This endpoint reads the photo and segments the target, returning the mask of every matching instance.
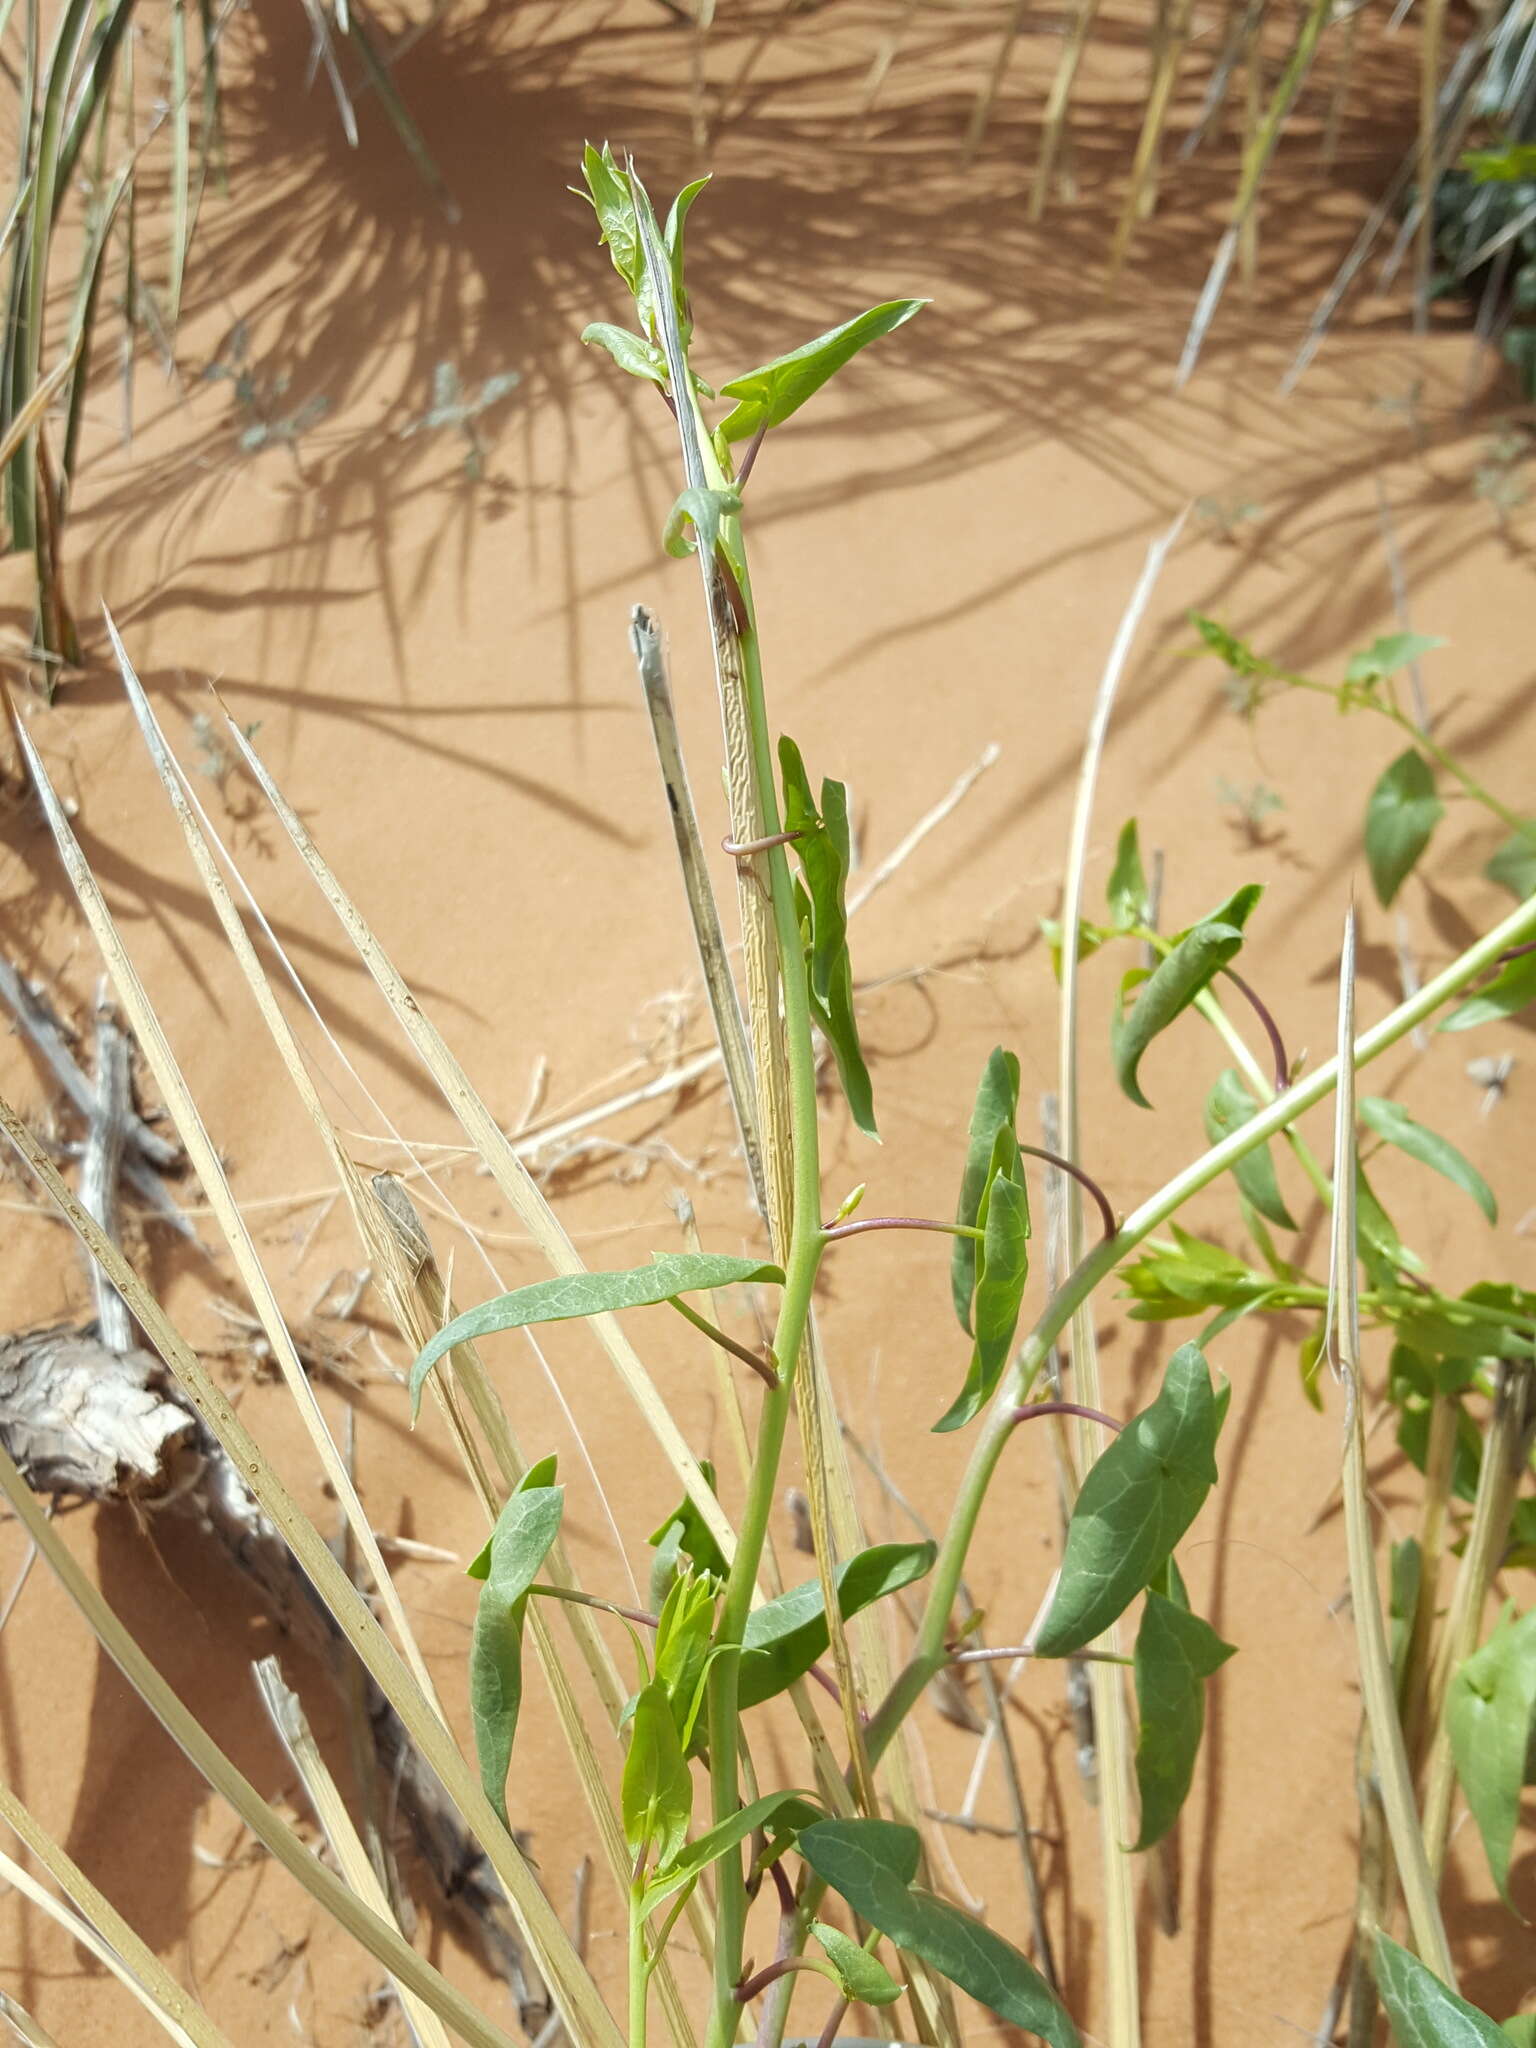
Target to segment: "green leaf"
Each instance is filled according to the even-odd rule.
[[[862,348],[899,327],[927,304],[927,300],[909,299],[882,304],[802,345],[792,352],[720,386],[722,395],[739,401],[718,430],[729,443],[783,423]]]
[[[818,1920],[812,1923],[811,1932],[823,1949],[836,1974],[843,1996],[850,2001],[878,2007],[894,2003],[901,1997],[903,1989],[879,1960],[844,1933]]]
[[[1135,1320],[1178,1319],[1209,1308],[1233,1310],[1247,1307],[1271,1291],[1268,1279],[1222,1247],[1197,1239],[1174,1222],[1171,1226],[1176,1243],[1172,1246],[1157,1240],[1149,1241],[1141,1257],[1123,1273],[1127,1292],[1138,1304],[1130,1313]]]
[[[819,808],[799,748],[791,738],[783,735],[779,742],[785,829],[801,835],[791,844],[805,881],[796,891],[797,917],[805,937],[807,984],[812,1015],[832,1048],[848,1102],[858,1125],[867,1135],[876,1136],[870,1083],[859,1040],[853,998],[852,966],[847,943],[846,884],[851,865],[851,838],[845,785],[828,778],[822,782]]]
[[[584,150],[583,173],[599,225],[601,242],[608,247],[616,270],[633,295],[640,297],[644,272],[644,263],[634,203],[628,179],[618,168],[606,141],[600,151],[588,143]]]
[[[1188,1611],[1186,1602],[1149,1590],[1136,1640],[1133,1664],[1141,1727],[1135,1756],[1142,1828],[1135,1849],[1149,1849],[1172,1828],[1189,1790],[1205,1722],[1205,1682],[1236,1650],[1221,1640],[1207,1622]]]
[[[1390,1547],[1390,1583],[1391,1659],[1395,1677],[1400,1687],[1403,1678],[1404,1664],[1418,1608],[1423,1575],[1423,1552],[1417,1539],[1410,1537]]]
[[[522,1634],[528,1592],[558,1534],[563,1506],[563,1487],[524,1483],[503,1507],[491,1540],[488,1570],[477,1607],[469,1660],[471,1717],[482,1786],[503,1824],[511,1828],[505,1803],[505,1787],[520,1710],[522,1686]]]
[[[1006,1367],[1018,1321],[1028,1273],[1028,1245],[1031,1229],[1027,1192],[1021,1176],[1016,1179],[1000,1169],[993,1174],[987,1191],[974,1306],[975,1340],[966,1380],[954,1403],[934,1427],[938,1433],[952,1431],[970,1422],[992,1395]],[[1010,1128],[997,1132],[994,1155],[1011,1150],[1015,1160],[1019,1148]]]
[[[722,521],[741,512],[741,499],[737,493],[728,489],[688,488],[678,495],[663,533],[663,546],[670,557],[685,559],[697,550],[712,558],[720,544]]]
[[[1493,1879],[1505,1904],[1510,1905],[1509,1868],[1536,1712],[1536,1608],[1516,1620],[1509,1606],[1487,1642],[1457,1668],[1447,1693],[1446,1719],[1457,1772],[1483,1841]]]
[[[1104,944],[1121,935],[1107,927],[1098,926],[1079,918],[1077,959],[1080,965],[1095,954]],[[1040,918],[1037,924],[1048,945],[1053,976],[1059,985],[1061,980],[1062,962],[1063,930],[1059,920]]]
[[[1532,820],[1506,840],[1485,865],[1483,872],[1486,878],[1505,888],[1522,902],[1536,893],[1536,820]]]
[[[556,1455],[551,1455],[530,1466],[518,1483],[517,1491],[554,1486],[559,1462]],[[489,1576],[492,1553],[496,1538],[494,1530],[482,1549],[465,1569],[465,1576],[483,1582]]]
[[[1326,1324],[1310,1332],[1302,1341],[1297,1355],[1304,1397],[1317,1412],[1323,1412],[1324,1404],[1318,1382],[1326,1351]]]
[[[1436,794],[1432,769],[1417,751],[1410,748],[1394,760],[1379,778],[1368,801],[1364,834],[1365,850],[1376,894],[1383,906],[1389,906],[1427,846],[1437,824],[1444,814],[1444,807]]]
[[[630,1723],[630,1744],[621,1780],[621,1811],[626,1840],[633,1855],[649,1848],[660,1868],[676,1859],[685,1841],[692,1810],[693,1782],[664,1686],[653,1680],[637,1694]]]
[[[1021,1073],[1017,1056],[998,1046],[989,1054],[977,1091],[969,1126],[968,1147],[955,1221],[969,1228],[980,1227],[978,1219],[993,1167],[994,1147],[999,1130],[1015,1131]],[[952,1243],[951,1276],[954,1308],[962,1330],[972,1335],[971,1309],[976,1285],[979,1246],[976,1239],[958,1236]]]
[[[520,1288],[459,1314],[433,1336],[414,1362],[409,1381],[414,1418],[428,1372],[456,1345],[509,1329],[592,1316],[622,1309],[660,1304],[683,1294],[754,1281],[782,1284],[783,1269],[761,1260],[703,1253],[655,1254],[647,1266],[613,1272],[567,1274]]]
[[[1386,1142],[1453,1182],[1473,1198],[1490,1223],[1497,1222],[1497,1205],[1492,1190],[1481,1174],[1454,1145],[1421,1125],[1393,1100],[1366,1096],[1359,1099],[1358,1110],[1363,1122]]]
[[[685,1845],[658,1871],[645,1889],[648,1906],[686,1882],[697,1878],[706,1868],[750,1836],[786,1806],[804,1807],[808,1795],[792,1788],[762,1796]]]
[[[688,1573],[677,1576],[661,1609],[654,1648],[654,1676],[666,1692],[685,1754],[691,1743],[703,1701],[714,1622],[717,1582],[711,1577]]]
[[[1377,638],[1370,647],[1353,655],[1346,668],[1345,679],[1347,684],[1369,687],[1410,666],[1427,653],[1448,644],[1443,638],[1408,632],[1401,632]]]
[[[792,846],[804,875],[812,913],[812,943],[809,957],[810,985],[816,996],[826,1003],[837,958],[847,943],[845,888],[852,859],[846,792],[843,784],[825,779],[818,809],[799,748],[786,734],[778,742],[784,797],[784,829],[801,835]]]
[[[1501,2023],[1501,2031],[1508,2041],[1515,2043],[1517,2048],[1536,2048],[1536,2012],[1513,2016]]]
[[[1372,1967],[1398,2048],[1508,2048],[1508,2037],[1492,2020],[1451,1990],[1419,1960],[1380,1931],[1373,1943]]]
[[[650,1586],[652,1606],[659,1610],[667,1598],[680,1567],[679,1560],[686,1557],[698,1571],[723,1580],[729,1568],[722,1549],[692,1498],[686,1495],[680,1505],[646,1540],[658,1554],[653,1561]],[[710,1461],[700,1459],[700,1470],[711,1491],[717,1491],[714,1467]]]
[[[1232,1169],[1238,1187],[1260,1216],[1282,1228],[1295,1230],[1298,1226],[1287,1210],[1279,1188],[1269,1143],[1246,1154]],[[1208,1142],[1215,1146],[1249,1121],[1258,1111],[1259,1105],[1236,1070],[1227,1069],[1219,1076],[1205,1102],[1204,1121]]]
[[[1137,821],[1133,818],[1122,827],[1117,844],[1115,859],[1107,886],[1107,899],[1111,923],[1118,929],[1136,927],[1144,923],[1147,912],[1148,890],[1140,852]]]
[[[1214,1453],[1221,1415],[1204,1357],[1195,1345],[1185,1344],[1173,1356],[1156,1400],[1122,1430],[1087,1473],[1068,1527],[1061,1571],[1053,1601],[1035,1642],[1036,1655],[1062,1656],[1088,1645],[1108,1627],[1160,1571],[1195,1518],[1217,1476]]]
[[[1442,1031],[1460,1031],[1515,1015],[1536,1000],[1536,953],[1522,953],[1504,964],[1494,979],[1442,1019],[1438,1027]]]
[[[670,262],[680,336],[685,349],[692,337],[692,324],[685,282],[684,232],[687,216],[695,201],[710,181],[707,176],[694,181],[680,190],[669,210],[663,238]]]
[[[590,323],[582,332],[581,340],[584,345],[594,345],[605,349],[619,367],[630,374],[664,386],[667,380],[665,359],[660,349],[632,332],[610,322]]]
[[[1112,1030],[1113,1053],[1118,1079],[1123,1090],[1137,1106],[1152,1107],[1137,1083],[1140,1060],[1153,1039],[1202,993],[1218,971],[1241,951],[1244,925],[1263,892],[1258,884],[1241,888],[1212,916],[1186,931],[1149,977],[1143,969],[1133,970],[1124,978]],[[1127,1013],[1126,997],[1140,984],[1140,994]]]
[[[1213,619],[1192,611],[1189,615],[1192,624],[1207,647],[1221,659],[1231,672],[1244,677],[1261,677],[1270,674],[1270,664],[1257,655],[1250,645]]]
[[[1028,1960],[993,1930],[912,1883],[919,1863],[920,1841],[914,1829],[876,1819],[821,1821],[801,1834],[798,1847],[811,1869],[845,1899],[854,1912],[904,1951],[916,1956],[1003,2018],[1057,2048],[1081,2048],[1074,2023]]]
[[[829,1639],[820,1578],[795,1586],[752,1612],[745,1626],[738,1681],[739,1704],[743,1710],[778,1695],[806,1673],[827,1648]],[[879,1599],[924,1577],[938,1554],[932,1541],[876,1545],[853,1556],[836,1574],[839,1610],[845,1621]]]

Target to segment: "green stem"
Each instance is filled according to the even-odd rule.
[[[645,2048],[647,2031],[649,1972],[645,1941],[644,1887],[637,1882],[631,1889],[629,1903],[628,1962],[629,2020],[628,2048]]]
[[[1181,1171],[1124,1220],[1116,1236],[1087,1254],[1047,1305],[994,1398],[962,1481],[929,1584],[929,1595],[911,1658],[872,1718],[865,1735],[870,1757],[877,1760],[945,1658],[945,1635],[971,1540],[991,1481],[1013,1429],[1012,1411],[1025,1403],[1053,1343],[1078,1310],[1133,1249],[1196,1194],[1331,1093],[1337,1084],[1339,1065],[1336,1055],[1258,1111],[1253,1118]],[[1361,1068],[1387,1051],[1479,975],[1492,967],[1501,953],[1536,933],[1535,899],[1518,907],[1442,972],[1354,1041],[1354,1067]]]

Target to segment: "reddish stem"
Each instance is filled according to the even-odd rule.
[[[1286,1050],[1276,1020],[1256,991],[1243,977],[1230,967],[1221,970],[1247,999],[1261,1022],[1270,1045],[1274,1064],[1276,1093],[1283,1093],[1289,1085],[1289,1066]]]
[[[1050,1415],[1075,1416],[1095,1422],[1117,1433],[1124,1427],[1114,1418],[1099,1410],[1076,1402],[1061,1400],[1048,1400],[1024,1405],[1014,1409],[1011,1417],[1012,1423],[1020,1423],[1037,1417]]]

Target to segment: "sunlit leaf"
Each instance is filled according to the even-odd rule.
[[[700,1572],[724,1579],[729,1566],[720,1545],[691,1497],[686,1495],[680,1505],[646,1540],[657,1553],[651,1569],[651,1603],[658,1611],[668,1595],[684,1557]],[[700,1470],[707,1485],[716,1492],[715,1470],[711,1462],[700,1460]]]
[[[1516,1620],[1509,1606],[1485,1644],[1461,1664],[1451,1678],[1446,1704],[1446,1720],[1458,1776],[1480,1832],[1493,1879],[1506,1905],[1510,1905],[1509,1869],[1536,1715],[1536,1608]]]
[[[1130,1313],[1135,1320],[1178,1319],[1208,1309],[1241,1310],[1270,1292],[1271,1282],[1233,1253],[1195,1237],[1175,1223],[1170,1225],[1176,1242],[1171,1246],[1159,1240],[1148,1240],[1140,1257],[1122,1273],[1128,1293],[1137,1303]]]
[[[667,381],[667,371],[664,355],[658,347],[628,330],[611,323],[590,323],[581,334],[582,343],[602,347],[624,371],[663,386]]]
[[[1496,2023],[1449,1988],[1415,1956],[1379,1931],[1374,1938],[1371,1963],[1381,1997],[1391,2024],[1397,2048],[1509,2048],[1509,2038]]]
[[[739,1669],[738,1696],[742,1709],[754,1706],[786,1690],[826,1652],[829,1640],[822,1587],[819,1577],[791,1589],[753,1610],[746,1623]],[[839,1568],[836,1577],[839,1611],[845,1621],[881,1598],[921,1579],[932,1568],[937,1546],[927,1541],[875,1545],[855,1555]]]
[[[966,1227],[979,1227],[978,1219],[991,1172],[994,1146],[999,1129],[1015,1130],[1019,1096],[1020,1070],[1017,1056],[997,1046],[988,1057],[978,1088],[969,1126],[968,1146],[955,1220]],[[964,1332],[972,1334],[971,1312],[978,1264],[978,1241],[958,1236],[953,1242],[951,1258],[952,1293],[956,1315]]]
[[[754,1281],[782,1283],[783,1270],[768,1262],[722,1254],[654,1254],[649,1265],[615,1272],[586,1272],[562,1275],[518,1289],[462,1313],[438,1331],[418,1355],[410,1373],[410,1391],[414,1416],[428,1372],[456,1345],[505,1330],[663,1303],[683,1294]]]
[[[1191,1525],[1217,1476],[1214,1449],[1222,1415],[1205,1360],[1197,1346],[1188,1343],[1173,1354],[1156,1400],[1117,1435],[1086,1475],[1070,1520],[1056,1593],[1034,1643],[1037,1655],[1062,1656],[1089,1645],[1153,1580]]]
[[[806,1795],[792,1788],[765,1795],[739,1810],[683,1847],[657,1872],[646,1888],[647,1903],[654,1903],[684,1883],[696,1878],[710,1865],[789,1808],[806,1809]],[[809,1808],[812,1817],[820,1817],[818,1808]]]
[[[1368,801],[1364,833],[1365,852],[1377,897],[1384,906],[1389,906],[1424,851],[1445,809],[1436,793],[1432,768],[1416,750],[1409,748],[1389,765],[1377,782]]]
[[[802,1832],[797,1846],[810,1867],[847,1902],[857,1916],[1006,2020],[1058,2048],[1081,2048],[1077,2030],[1038,1972],[1021,1953],[987,1926],[914,1884],[921,1849],[914,1829],[877,1819],[825,1820]]]
[[[1141,1818],[1137,1850],[1150,1848],[1171,1830],[1190,1788],[1205,1720],[1205,1682],[1236,1650],[1221,1640],[1207,1622],[1189,1612],[1186,1601],[1148,1590],[1133,1655],[1140,1726],[1135,1759]]]
[[[861,349],[903,324],[929,302],[917,298],[882,304],[821,335],[788,354],[721,385],[721,395],[739,400],[719,428],[727,443],[747,438],[765,426],[770,428],[782,424]]]
[[[823,1949],[837,1976],[843,1997],[876,2008],[896,2002],[901,1997],[903,1988],[878,1959],[845,1934],[821,1921],[812,1923],[811,1933]]]
[[[1141,925],[1147,916],[1148,890],[1140,852],[1137,822],[1133,817],[1122,827],[1117,843],[1115,858],[1107,886],[1107,899],[1111,924],[1123,930]]]
[[[1497,1221],[1497,1205],[1492,1190],[1481,1174],[1453,1144],[1421,1125],[1393,1100],[1366,1096],[1359,1099],[1358,1110],[1363,1121],[1386,1142],[1453,1182],[1471,1196],[1491,1224]]]
[[[1347,684],[1369,687],[1412,665],[1424,655],[1447,644],[1443,638],[1410,632],[1400,632],[1380,637],[1368,648],[1353,655],[1346,669],[1345,680]]]
[[[1259,884],[1242,887],[1212,916],[1186,931],[1150,975],[1138,968],[1124,977],[1111,1033],[1116,1073],[1123,1091],[1139,1106],[1151,1108],[1138,1083],[1139,1063],[1149,1044],[1208,987],[1215,974],[1241,951],[1245,923],[1263,892]],[[1135,1002],[1127,1009],[1127,997],[1137,989]]]
[[[630,1744],[621,1780],[621,1810],[626,1841],[633,1855],[648,1849],[659,1868],[670,1864],[682,1850],[692,1812],[693,1782],[664,1686],[654,1681],[639,1691],[630,1720]]]
[[[1517,1014],[1536,1001],[1536,952],[1522,952],[1505,964],[1491,981],[1443,1018],[1438,1028],[1443,1031],[1460,1031],[1493,1021],[1499,1021]]]
[[[469,1666],[471,1715],[480,1774],[485,1793],[505,1825],[511,1827],[505,1803],[505,1788],[520,1710],[522,1689],[522,1637],[528,1592],[559,1532],[564,1496],[562,1487],[527,1483],[552,1466],[553,1460],[535,1468],[502,1510],[493,1533],[471,1641]]]
[[[1006,1367],[1018,1321],[1028,1273],[1028,1244],[1031,1230],[1028,1199],[1021,1172],[1014,1178],[1019,1153],[1011,1128],[1000,1127],[994,1140],[993,1169],[980,1212],[982,1235],[974,1301],[975,1341],[966,1380],[954,1403],[935,1426],[940,1433],[956,1429],[971,1421],[994,1392]]]

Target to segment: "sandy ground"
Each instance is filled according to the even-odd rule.
[[[1191,519],[1154,599],[1112,725],[1090,865],[1097,893],[1122,819],[1166,856],[1165,916],[1183,924],[1245,879],[1265,883],[1247,960],[1296,1050],[1329,1039],[1341,916],[1361,892],[1363,1012],[1397,998],[1396,922],[1361,888],[1360,822],[1366,791],[1395,748],[1391,733],[1288,701],[1247,728],[1190,658],[1189,605],[1216,612],[1291,664],[1334,677],[1355,648],[1395,625],[1382,506],[1400,549],[1413,624],[1450,644],[1424,666],[1447,740],[1518,808],[1529,809],[1530,516],[1503,531],[1473,485],[1502,404],[1490,371],[1451,324],[1413,343],[1401,302],[1364,299],[1288,402],[1276,395],[1304,322],[1412,125],[1414,57],[1405,40],[1364,49],[1336,177],[1285,163],[1263,221],[1263,279],[1246,305],[1234,290],[1192,383],[1170,372],[1236,173],[1228,139],[1173,177],[1116,297],[1103,297],[1102,257],[1135,124],[1139,17],[1113,21],[1076,130],[1075,171],[1086,198],[1026,221],[1040,92],[1059,43],[1044,32],[1022,46],[982,152],[963,176],[956,143],[997,32],[975,9],[918,15],[869,115],[864,77],[898,9],[827,5],[762,54],[728,21],[710,51],[716,184],[693,216],[700,368],[723,378],[864,305],[903,292],[936,304],[773,440],[751,484],[751,531],[775,718],[852,788],[867,865],[994,742],[999,762],[855,923],[884,1147],[876,1152],[833,1118],[827,1149],[829,1202],[860,1179],[881,1210],[945,1213],[953,1203],[964,1120],[981,1060],[999,1040],[1018,1049],[1032,1106],[1054,1075],[1054,990],[1036,921],[1056,908],[1083,720],[1147,543],[1194,497],[1248,511]],[[546,1071],[546,1112],[604,1098],[703,1043],[696,970],[625,633],[636,600],[668,626],[680,709],[709,830],[719,831],[715,726],[693,571],[662,557],[658,535],[674,488],[669,421],[575,339],[585,320],[624,317],[588,217],[567,190],[585,136],[635,150],[655,191],[693,174],[689,39],[658,7],[462,8],[425,37],[398,70],[463,214],[447,223],[369,103],[351,153],[323,95],[305,93],[299,11],[259,4],[232,36],[231,197],[209,199],[179,347],[180,382],[142,364],[134,379],[134,439],[106,363],[89,424],[92,449],[69,531],[73,587],[93,652],[85,678],[31,720],[294,1316],[356,1263],[324,1161],[262,1040],[101,656],[99,597],[187,758],[212,679],[258,745],[497,1113],[509,1125]],[[1197,1606],[1240,1648],[1213,1691],[1197,1789],[1182,1827],[1183,1929],[1173,1941],[1142,1911],[1149,2044],[1283,2044],[1316,2025],[1348,1928],[1357,1689],[1333,1510],[1340,1423],[1304,1404],[1294,1366],[1301,1327],[1236,1329],[1215,1362],[1232,1377],[1221,1487],[1186,1548]],[[193,1986],[235,2042],[369,2039],[374,1972],[247,1843],[96,1651],[61,1592],[38,1571],[0,1636],[0,1752],[6,1777]],[[540,1270],[488,1184],[434,1148],[456,1137],[318,898],[238,773],[205,785],[212,812],[355,1068],[325,1057],[359,1159],[404,1165],[371,1092],[479,1236],[433,1219],[463,1296]],[[939,1520],[966,1446],[926,1433],[963,1371],[941,1252],[881,1238],[846,1247],[822,1300],[832,1371],[854,1424],[923,1513]],[[1526,1277],[1535,1202],[1525,1028],[1399,1050],[1378,1076],[1495,1182],[1503,1218],[1496,1232],[1410,1166],[1382,1174],[1405,1235],[1446,1282]],[[158,1548],[126,1513],[72,1513],[63,1528],[87,1565],[232,1755],[273,1796],[292,1793],[244,1661],[273,1645],[242,1586],[183,1538]],[[674,1490],[596,1347],[568,1330],[547,1344],[550,1374],[506,1340],[497,1355],[520,1432],[572,1475],[569,1515],[586,1582],[622,1595]],[[571,1159],[557,1182],[559,1211],[587,1256],[625,1264],[678,1242],[672,1192],[695,1203],[707,1243],[757,1241],[720,1094],[711,1085],[601,1126],[623,1145]],[[1146,1115],[1118,1095],[1106,1056],[1115,963],[1087,970],[1083,1155],[1121,1208],[1131,1206],[1201,1145],[1199,1106],[1219,1056],[1193,1022],[1148,1060]],[[382,1370],[399,1359],[376,1300],[336,1335],[355,1344],[357,1465],[375,1525],[463,1555],[477,1548],[477,1514],[431,1421],[410,1435],[399,1387]],[[1073,2009],[1091,2033],[1099,2007],[1096,1840],[1078,1791],[1059,1675],[1042,1670],[1019,1687],[1017,1733]],[[98,969],[36,818],[13,810],[0,843],[0,919],[13,956],[84,1015]],[[1029,1626],[1050,1568],[1056,1528],[1043,1433],[1011,1451],[970,1576],[1005,1641]],[[7,1903],[0,1914],[0,1979],[66,2043],[160,2037],[49,1925]],[[1427,972],[1507,900],[1478,876],[1497,835],[1453,805],[1426,876],[1404,892],[1405,929]],[[229,1348],[225,1369],[276,1462],[325,1515],[284,1397],[263,1384],[210,1300],[210,1266],[150,1242],[148,1260],[190,1333]],[[1503,2014],[1536,1992],[1530,1939],[1492,1902],[1478,1853],[1460,1836],[1447,1900],[1468,1994]],[[58,1226],[6,1184],[0,1320],[8,1328],[87,1312],[83,1273]],[[546,1702],[535,1694],[511,1787],[562,1911],[582,1840],[581,1815]],[[445,1696],[461,1715],[470,1590],[449,1566],[408,1562],[400,1582]],[[708,1360],[655,1316],[636,1338],[701,1450],[724,1452]],[[1147,1397],[1174,1337],[1098,1303],[1108,1402],[1128,1412]],[[483,476],[453,429],[407,434],[448,362],[467,390],[514,370],[521,381],[485,414]],[[1024,1938],[1015,1847],[954,1833],[951,1883]],[[209,364],[238,365],[238,322],[268,423],[326,400],[323,417],[254,451],[239,445],[253,418]],[[961,1804],[975,1741],[924,1714],[934,1805]],[[1414,1485],[1386,1446],[1375,1465],[1384,1531],[1413,1528]],[[41,1116],[49,1091],[14,1041],[0,1043],[6,1093]],[[610,1978],[622,1963],[615,1897],[593,1889],[593,1958]],[[1463,1071],[1469,1057],[1509,1051],[1517,1065],[1494,1114]],[[1220,792],[1262,783],[1283,800],[1254,833]],[[340,1755],[340,1712],[311,1671],[312,1718]],[[578,1416],[628,1561],[573,1447]],[[1536,1855],[1517,1851],[1516,1897],[1536,1907]],[[0,1532],[0,1587],[24,1560],[15,1530]],[[1190,1220],[1233,1241],[1218,1194]],[[9,565],[12,635],[25,633],[20,565]]]

